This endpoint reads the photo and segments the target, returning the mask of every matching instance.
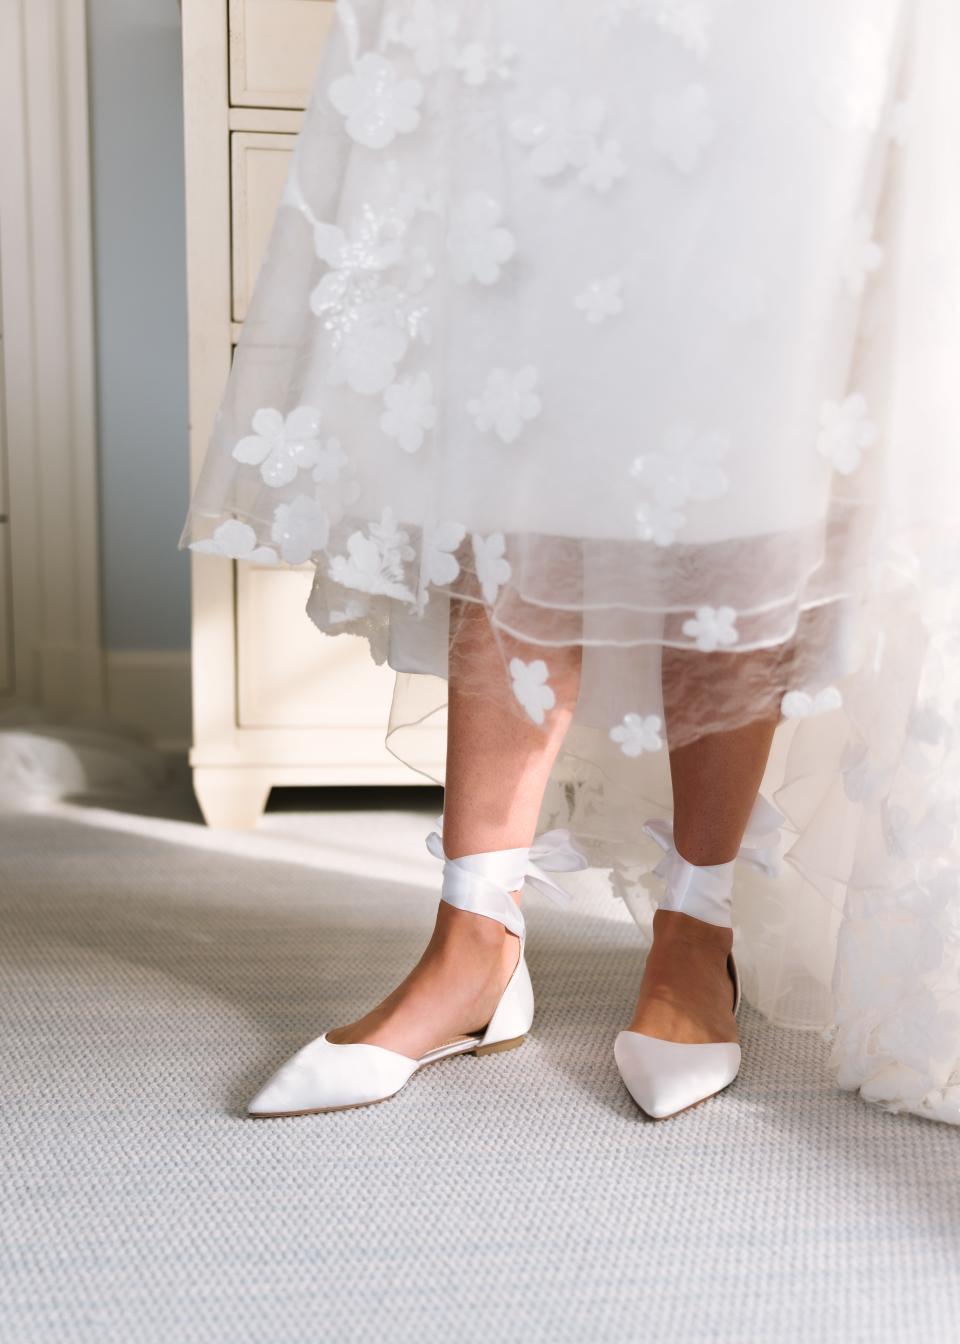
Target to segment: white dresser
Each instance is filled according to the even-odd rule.
[[[195,554],[192,559],[193,778],[199,804],[210,825],[242,827],[254,824],[273,785],[358,785],[427,782],[395,759],[383,745],[395,674],[372,663],[365,642],[350,636],[323,637],[304,612],[313,571],[260,568]],[[293,142],[333,14],[333,0],[183,0],[189,308],[189,359],[192,474],[196,478],[282,186]],[[419,758],[440,763],[443,753],[443,724],[420,729]]]

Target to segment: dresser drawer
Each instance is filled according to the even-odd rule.
[[[314,570],[260,568],[244,562],[237,565],[237,639],[238,719],[241,727],[318,729],[329,728],[348,735],[352,730],[373,729],[380,744],[389,718],[394,681],[393,670],[373,663],[366,641],[356,636],[327,636],[318,631],[304,610],[311,588]]]
[[[0,521],[0,694],[11,693],[14,687],[13,631],[12,627],[10,553],[9,523]]]
[[[334,17],[334,0],[229,0],[230,46],[230,101],[235,106],[304,109],[314,81],[320,56]]]
[[[293,134],[244,132],[233,132],[231,139],[232,167],[232,312],[234,322],[243,323],[252,290],[283,190],[296,138]]]

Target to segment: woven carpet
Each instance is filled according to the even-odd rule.
[[[183,786],[152,809],[73,803],[0,819],[0,1008],[3,1017],[0,1338],[25,1344],[53,1341],[314,1344],[329,1341],[584,1341],[798,1341],[955,1341],[960,1329],[960,1137],[955,1129],[882,1112],[834,1089],[818,1036],[773,1030],[748,1010],[742,1020],[745,1066],[730,1092],[661,1125],[643,1120],[617,1077],[610,1047],[634,995],[643,954],[636,928],[595,876],[581,875],[569,912],[529,900],[529,960],[539,1002],[534,1032],[521,1050],[485,1058],[459,1057],[424,1071],[393,1101],[367,1109],[271,1122],[246,1119],[244,1103],[268,1073],[311,1036],[359,1013],[390,988],[414,960],[430,926],[440,869],[422,846],[439,799],[419,792],[272,806],[255,832],[236,836],[204,829]]]

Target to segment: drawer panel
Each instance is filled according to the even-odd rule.
[[[232,254],[233,261],[232,294],[233,321],[242,323],[245,318],[252,290],[283,190],[296,139],[294,135],[278,133],[235,132],[231,137],[232,179]]]
[[[11,598],[10,549],[9,524],[4,522],[0,524],[0,694],[12,693],[14,689],[14,661]]]
[[[314,626],[304,610],[313,580],[313,568],[293,569],[260,568],[244,563],[237,565],[238,718],[241,727],[374,729],[381,734],[386,732],[395,678],[392,669],[372,663],[367,642],[356,636],[325,636]],[[384,760],[390,759],[383,747]]]
[[[280,108],[305,108],[314,81],[319,60],[334,17],[334,0],[229,0],[230,41],[230,96],[232,105]]]

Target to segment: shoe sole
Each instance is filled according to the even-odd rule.
[[[268,1113],[260,1112],[246,1114],[247,1119],[266,1119],[289,1118],[317,1114],[325,1114],[364,1108],[391,1100],[402,1092],[416,1074],[394,1094],[367,1102],[351,1103],[339,1106],[316,1108],[285,1112]],[[445,1059],[470,1054],[481,1056],[508,1051],[519,1047],[525,1042],[525,1036],[508,1040],[479,1046],[471,1050],[466,1050],[424,1061],[415,1072],[420,1072],[422,1068],[441,1062]]]

